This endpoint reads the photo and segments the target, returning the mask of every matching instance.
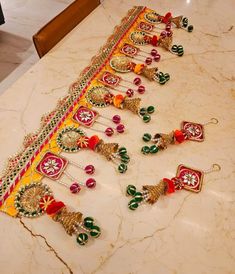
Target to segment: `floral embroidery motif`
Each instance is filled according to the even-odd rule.
[[[183,186],[184,189],[189,190],[195,192],[200,192],[202,184],[203,174],[203,172],[181,165],[178,168],[177,174],[177,178],[182,182]]]
[[[37,165],[36,170],[41,174],[51,179],[56,180],[61,176],[68,163],[68,161],[64,158],[55,154],[51,153],[52,152],[47,152],[43,157],[39,164]]]
[[[80,124],[87,127],[91,127],[95,121],[98,117],[98,112],[95,111],[88,108],[81,106],[76,112],[73,117],[74,120]]]
[[[133,57],[137,55],[139,51],[140,50],[136,47],[130,44],[125,43],[122,47],[121,46],[120,52],[126,55],[126,56]]]
[[[103,84],[112,88],[118,86],[121,80],[121,77],[118,76],[114,74],[107,71],[103,73],[99,80],[99,82],[103,83]]]
[[[186,138],[189,140],[195,141],[199,141],[200,142],[204,140],[204,134],[203,125],[195,123],[184,121],[182,123],[182,129],[185,133],[186,134]]]

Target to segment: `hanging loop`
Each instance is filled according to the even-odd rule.
[[[219,122],[217,118],[211,118],[209,122],[208,120],[208,122],[204,124],[204,126],[210,124],[218,124],[218,122]]]
[[[212,173],[213,172],[217,172],[221,170],[221,166],[218,164],[213,164],[210,169],[209,169],[203,172],[206,174]]]

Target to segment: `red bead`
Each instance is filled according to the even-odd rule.
[[[119,124],[116,128],[117,132],[119,133],[123,133],[125,130],[125,126],[123,124]]]
[[[134,77],[133,83],[138,86],[139,85],[141,84],[141,78],[137,77],[135,79]]]
[[[176,192],[175,191],[175,186],[173,181],[167,178],[163,178],[163,181],[167,183],[167,190],[166,191],[168,194]]]
[[[80,192],[81,188],[79,184],[76,182],[74,182],[70,187],[70,189],[71,193],[75,194]]]
[[[87,174],[91,175],[92,174],[95,172],[95,167],[92,165],[87,165],[84,169],[86,173]]]
[[[110,137],[111,136],[114,134],[114,130],[110,127],[105,130],[105,134]]]
[[[145,62],[147,65],[151,65],[152,63],[152,58],[151,57],[147,57],[145,60]]]
[[[115,115],[112,117],[112,121],[116,124],[119,124],[121,120],[121,117],[119,115]]]
[[[141,94],[143,94],[145,91],[145,87],[143,86],[139,86],[138,88],[138,92]]]
[[[133,89],[129,89],[126,91],[126,94],[128,97],[132,97],[134,94],[134,90]]]
[[[150,54],[153,56],[156,56],[158,53],[159,52],[155,49],[152,49]]]
[[[91,178],[89,178],[86,182],[86,186],[89,188],[94,188],[96,186],[96,182],[95,179]]]
[[[154,56],[154,61],[157,62],[159,62],[161,57],[160,54],[156,54],[155,58]]]

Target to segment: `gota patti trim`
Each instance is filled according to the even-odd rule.
[[[136,21],[142,12],[144,12],[146,8],[141,6],[138,6],[128,11],[127,15],[122,20],[119,26],[115,27],[114,32],[108,39],[106,43],[95,57],[93,57],[90,65],[82,71],[76,83],[76,90],[60,100],[54,111],[42,118],[42,123],[40,129],[35,134],[31,134],[25,137],[24,147],[20,153],[9,159],[7,167],[0,181],[0,207],[16,188],[18,184],[29,168],[33,164],[35,159],[38,158],[40,153],[51,140],[53,136],[58,130],[80,100],[86,91],[91,82],[103,68],[109,60],[111,56],[116,49],[119,43]],[[17,214],[17,211],[9,212],[8,205],[3,210],[2,206],[1,210],[13,216]]]

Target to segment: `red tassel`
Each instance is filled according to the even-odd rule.
[[[169,13],[165,13],[167,14],[163,17],[162,22],[166,24],[170,22],[170,20],[172,17],[172,16],[171,12],[167,12]]]
[[[168,194],[176,192],[175,191],[175,186],[173,181],[167,178],[163,178],[163,181],[167,183],[167,190],[166,191]]]
[[[55,201],[53,202],[46,208],[46,212],[48,215],[52,215],[56,213],[66,205],[64,203],[60,201],[58,202]]]
[[[98,136],[97,135],[93,135],[92,138],[91,136],[88,142],[90,143],[88,145],[90,149],[95,150],[96,145],[97,145],[100,140]]]
[[[158,39],[156,35],[155,34],[152,38],[151,43],[153,46],[157,46],[158,40]]]
[[[179,143],[182,143],[185,139],[183,132],[179,130],[175,130],[174,133],[175,140]]]

